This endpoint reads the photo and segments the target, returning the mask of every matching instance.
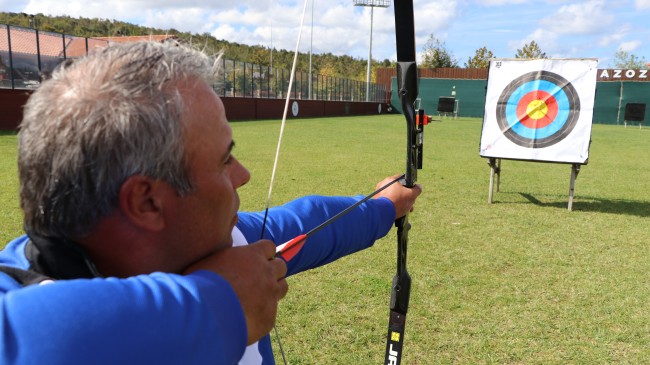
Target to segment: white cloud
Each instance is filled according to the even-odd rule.
[[[527,0],[484,0],[482,1],[478,1],[479,4],[485,6],[499,6],[511,4],[523,4],[527,2]]]
[[[501,57],[510,55],[533,39],[548,56],[606,57],[615,53],[617,46],[635,47],[635,53],[650,54],[650,28],[647,18],[650,0],[414,0],[416,35],[416,47],[419,52],[431,33],[442,41],[454,55],[463,59],[474,54],[474,50],[485,46]],[[0,0],[0,8],[4,11],[118,20],[140,25],[201,34],[207,32],[218,38],[239,43],[292,50],[295,46],[304,0],[150,0],[111,0],[108,4],[103,0]],[[315,0],[313,47],[315,53],[343,54],[358,58],[367,58],[369,34],[370,8],[354,6],[352,0]],[[387,58],[395,60],[394,10],[392,4],[390,8],[374,8],[373,47],[373,58],[381,60]],[[311,23],[310,6],[308,6],[300,51],[309,50]]]
[[[641,44],[641,42],[639,41],[628,41],[620,44],[618,48],[620,50],[628,52],[631,52],[637,49]]]
[[[29,2],[29,0],[0,0],[0,9],[2,9],[2,11],[9,12],[23,12],[24,9]]]
[[[198,8],[184,8],[182,9],[171,9],[149,10],[144,11],[143,25],[161,29],[168,29],[173,28],[182,31],[188,31],[195,34],[209,33],[212,29],[211,25],[207,20],[202,9]]]
[[[635,5],[636,9],[642,10],[645,9],[650,9],[650,0],[635,0]]]
[[[524,45],[528,44],[533,40],[539,46],[540,50],[548,56],[552,56],[553,51],[556,47],[557,34],[544,29],[537,29],[532,33],[526,36],[525,38],[508,42],[508,45],[514,55],[517,50],[523,48]]]
[[[458,5],[456,1],[449,1],[443,2],[437,1],[422,1],[417,3],[413,6],[417,5],[415,19],[415,25],[417,30],[418,36],[427,36],[430,34],[438,35],[437,34],[449,28],[450,24],[458,17]]]
[[[629,34],[631,30],[631,26],[628,24],[624,24],[616,29],[613,33],[608,33],[601,37],[600,41],[597,43],[601,46],[607,46],[614,43],[620,42],[625,36]]]
[[[566,5],[562,6],[552,15],[541,20],[540,23],[548,29],[552,29],[555,32],[561,34],[593,34],[601,31],[614,21],[614,17],[610,13],[605,5],[604,1],[598,0],[584,2],[583,3]]]
[[[117,1],[108,6],[102,1],[77,1],[75,0],[62,2],[53,0],[31,0],[24,8],[24,12],[35,14],[41,13],[47,15],[57,16],[64,15],[75,17],[110,19],[115,19],[119,20],[132,19],[132,15],[141,9],[127,6],[128,3]]]
[[[216,38],[221,39],[233,39],[237,31],[231,26],[227,24],[225,24],[220,26],[213,30],[211,34]]]

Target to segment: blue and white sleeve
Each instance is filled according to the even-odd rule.
[[[339,258],[372,246],[376,240],[386,235],[390,230],[395,219],[395,210],[391,201],[386,198],[369,199],[343,217],[319,231],[309,238],[297,256],[288,262],[289,275],[324,265]],[[307,232],[364,197],[360,196],[354,197],[337,197],[307,196],[270,209],[263,237],[272,241],[279,245],[299,235]],[[259,241],[264,212],[248,213],[240,212],[237,226],[243,233],[249,242]]]

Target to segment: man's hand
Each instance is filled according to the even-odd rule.
[[[287,270],[286,263],[280,259],[275,259],[275,244],[267,240],[262,240],[248,245],[223,249],[193,264],[185,270],[186,274],[199,270],[210,270],[220,275],[231,284],[235,291],[243,308],[246,319],[248,334],[248,344],[252,344],[270,332],[275,322],[278,302],[287,294],[288,286],[285,277]]]
[[[411,188],[407,188],[399,183],[395,183],[376,195],[376,198],[385,197],[392,201],[394,205],[396,213],[396,218],[400,218],[413,211],[413,207],[417,198],[422,192],[421,185],[417,184]],[[393,175],[395,176],[388,177],[379,182],[375,188],[378,189],[383,186],[399,177],[401,175]]]

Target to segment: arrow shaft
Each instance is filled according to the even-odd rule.
[[[403,179],[404,175],[403,175],[389,182],[343,210],[325,221],[316,227],[304,234],[302,234],[281,245],[277,246],[276,251],[276,257],[280,256],[288,261],[294,257],[308,238],[317,232],[326,227],[347,214],[354,209],[395,183]]]

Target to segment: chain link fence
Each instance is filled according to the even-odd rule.
[[[265,98],[285,98],[289,93],[291,98],[309,100],[358,101],[387,102],[390,97],[390,91],[383,85],[373,83],[369,89],[370,95],[366,100],[366,82],[320,75],[303,72],[296,72],[292,88],[289,91],[290,71],[244,62],[223,59],[223,80],[218,80],[215,89],[221,96],[230,97]],[[55,67],[66,59],[83,56],[95,48],[106,47],[110,40],[79,37],[27,28],[0,24],[0,88],[17,89],[35,89],[53,71]]]

